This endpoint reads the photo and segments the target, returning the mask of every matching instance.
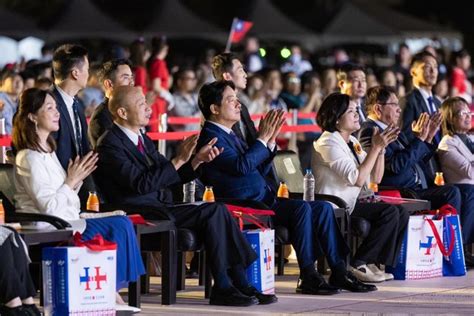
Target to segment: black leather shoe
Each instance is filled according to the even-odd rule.
[[[252,286],[248,286],[247,288],[241,289],[237,289],[242,293],[247,296],[252,296],[256,297],[260,305],[264,305],[274,303],[278,301],[278,298],[273,294],[266,294],[259,292],[256,288]]]
[[[247,296],[243,294],[238,290],[234,287],[226,289],[220,289],[213,287],[211,291],[210,300],[210,305],[235,306],[249,306],[258,304],[259,302],[257,298],[252,296]]]
[[[33,316],[41,316],[41,312],[39,310],[36,305],[32,304],[23,304],[23,309],[28,312],[28,315]]]
[[[363,283],[356,278],[351,272],[347,271],[345,275],[339,275],[331,274],[329,280],[329,284],[336,287],[352,292],[365,292],[376,291],[377,287],[374,285]]]
[[[22,307],[24,306],[20,306],[12,308],[11,308],[4,306],[0,306],[0,315],[3,316],[30,316],[30,314]]]
[[[316,295],[332,295],[340,293],[339,288],[329,285],[320,274],[316,274],[306,279],[299,279],[297,284],[296,293]]]

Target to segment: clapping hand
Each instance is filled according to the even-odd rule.
[[[430,117],[427,129],[428,130],[426,140],[430,144],[432,140],[438,131],[440,127],[442,120],[442,116],[440,112],[436,112]]]
[[[260,121],[259,128],[258,138],[262,140],[267,143],[271,140],[273,143],[281,128],[285,120],[284,115],[285,112],[281,110],[270,110],[262,120]]]
[[[175,158],[171,161],[175,167],[177,169],[178,169],[185,163],[189,160],[193,153],[197,144],[198,135],[192,135],[181,142],[177,149],[177,154]]]
[[[430,122],[430,118],[428,113],[424,112],[420,116],[416,122],[415,120],[412,124],[412,131],[415,135],[417,137],[422,141],[426,140],[428,136],[429,128],[428,126]]]
[[[379,132],[379,128],[374,128],[372,139],[372,145],[381,149],[383,149],[389,145],[391,143],[397,139],[400,132],[399,128],[392,125],[389,125],[383,132]]]
[[[223,147],[219,149],[215,145],[218,140],[216,136],[215,138],[211,139],[211,141],[200,149],[196,154],[193,160],[193,165],[195,164],[199,164],[203,162],[209,162],[213,160],[220,154],[224,151]]]
[[[67,175],[65,182],[71,189],[76,189],[80,183],[96,169],[96,165],[98,158],[98,154],[91,151],[82,158],[77,155],[73,162],[70,158],[68,166]]]

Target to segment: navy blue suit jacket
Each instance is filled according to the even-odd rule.
[[[219,127],[206,121],[200,135],[197,146],[198,150],[216,136],[218,140],[216,144],[218,148],[224,148],[224,151],[210,163],[204,164],[201,179],[205,185],[212,185],[216,197],[250,199],[260,201],[272,205],[274,201],[274,194],[273,190],[267,183],[265,178],[272,166],[272,161],[275,153],[271,151],[258,140],[244,152],[240,151],[233,137]]]
[[[69,159],[74,159],[79,154],[76,149],[75,142],[74,130],[73,126],[74,122],[72,122],[65,103],[55,85],[52,91],[52,93],[56,101],[58,110],[60,114],[59,131],[52,133],[57,145],[56,154],[63,168],[67,170]],[[83,151],[82,155],[86,154],[90,149],[87,137],[87,125],[83,109],[79,106],[78,111],[81,125],[82,147]]]
[[[399,136],[397,141],[393,142],[386,147],[385,158],[385,166],[384,175],[380,185],[394,186],[408,188],[413,188],[416,186],[415,179],[415,165],[418,164],[423,171],[429,186],[432,181],[430,173],[427,167],[426,162],[431,158],[434,153],[436,148],[432,145],[422,141],[415,137],[410,142],[402,131]],[[371,140],[373,133],[373,129],[376,128],[382,129],[372,120],[368,119],[362,126],[359,132],[359,141],[366,151],[371,145]]]
[[[422,95],[419,90],[415,88],[402,99],[400,101],[402,109],[402,121],[401,125],[402,131],[409,140],[415,138],[411,128],[412,122],[417,120],[423,112],[431,113],[430,112]],[[433,100],[435,107],[439,110],[441,103],[437,98],[433,96]],[[438,138],[441,139],[441,137]],[[435,144],[438,145],[438,143]]]
[[[147,157],[141,153],[128,137],[115,123],[99,140],[96,149],[99,155],[98,167],[94,174],[94,178],[101,192],[109,203],[135,206],[154,207],[172,206],[172,197],[169,188],[173,185],[187,182],[197,177],[189,162],[184,165],[177,171],[169,160],[157,152],[153,143],[147,136],[143,134],[144,146]]]

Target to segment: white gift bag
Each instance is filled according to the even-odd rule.
[[[116,250],[93,251],[86,247],[51,247],[43,249],[43,279],[44,307],[45,315],[79,315],[83,316],[102,315],[115,315],[116,289]]]
[[[410,279],[424,279],[438,277],[442,277],[443,259],[443,255],[438,247],[444,247],[444,245],[438,245],[432,228],[426,219],[428,216],[422,215],[420,216],[410,216],[406,235],[401,247],[400,253],[396,268],[388,267],[387,271],[394,274],[395,279],[401,280]],[[433,220],[432,221],[442,241],[443,231],[443,219]]]
[[[274,230],[270,229],[259,229],[255,230],[248,230],[243,232],[247,240],[259,257],[247,268],[247,277],[250,284],[263,293],[269,294],[273,294],[275,285],[274,276]]]

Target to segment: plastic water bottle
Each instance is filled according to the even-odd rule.
[[[304,177],[303,188],[303,200],[308,201],[314,201],[315,180],[313,175],[311,169],[306,169],[306,173]]]
[[[195,181],[193,180],[183,185],[183,202],[186,203],[194,203],[195,201]]]

